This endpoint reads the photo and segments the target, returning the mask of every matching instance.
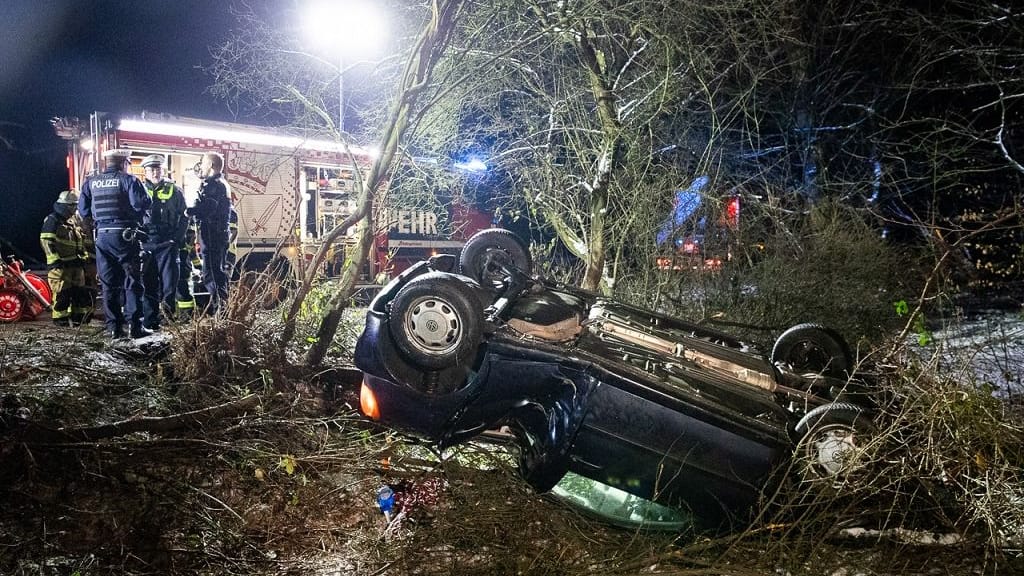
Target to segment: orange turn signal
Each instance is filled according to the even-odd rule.
[[[371,388],[370,388],[365,382],[361,385],[360,398],[360,407],[363,414],[368,417],[374,420],[380,420],[380,412],[377,400]]]

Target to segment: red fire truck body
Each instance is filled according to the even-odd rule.
[[[297,258],[310,258],[330,230],[353,212],[356,203],[355,173],[372,165],[374,151],[355,147],[346,149],[338,142],[284,130],[150,113],[116,116],[99,112],[92,114],[87,127],[73,118],[54,119],[56,133],[68,141],[69,187],[79,189],[86,176],[100,168],[102,152],[120,147],[132,150],[133,172],[142,177],[141,159],[150,154],[165,155],[167,175],[184,191],[188,205],[193,205],[201,180],[192,170],[206,151],[222,153],[238,219],[238,258],[252,268],[259,268],[277,256],[284,256],[294,263]],[[374,208],[378,218],[376,237],[368,268],[363,271],[364,283],[396,274],[413,262],[440,252],[456,252],[471,234],[490,225],[490,218],[472,209],[460,206],[412,208],[380,206]],[[339,260],[352,242],[353,229],[335,252]]]

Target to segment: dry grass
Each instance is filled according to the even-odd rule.
[[[355,414],[355,390],[328,373],[314,374],[271,362],[278,315],[258,304],[258,293],[237,292],[225,315],[174,328],[169,352],[110,348],[103,340],[78,331],[71,337],[48,326],[1,327],[0,370],[4,400],[0,450],[0,486],[4,486],[0,528],[0,573],[16,575],[169,574],[425,574],[717,574],[741,576],[769,574],[1000,574],[1023,569],[1014,538],[1024,524],[1021,419],[1005,402],[953,378],[935,361],[899,355],[879,372],[881,432],[865,451],[866,467],[841,483],[817,487],[786,480],[768,495],[762,515],[747,531],[720,537],[623,530],[596,522],[548,497],[536,495],[516,477],[504,448],[473,443],[441,458],[427,448],[375,427]],[[33,423],[49,427],[93,425],[136,416],[167,415],[230,400],[251,391],[261,395],[260,409],[170,433],[137,433],[95,442],[35,443],[21,409]],[[402,517],[389,525],[375,506],[374,492],[383,482],[395,487],[408,504]],[[955,533],[960,539],[954,546],[919,546],[895,529]],[[842,537],[841,529],[856,526],[890,532],[855,540]]]

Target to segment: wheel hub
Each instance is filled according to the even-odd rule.
[[[446,352],[458,345],[461,336],[462,328],[458,315],[452,307],[444,300],[437,298],[425,298],[411,307],[407,316],[408,332],[412,337],[412,341],[422,350],[427,353],[438,354]]]
[[[830,476],[836,476],[848,467],[857,447],[854,438],[852,431],[841,429],[833,429],[822,432],[818,440],[814,442],[812,447],[814,463]]]

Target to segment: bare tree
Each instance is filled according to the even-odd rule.
[[[307,353],[306,362],[312,366],[321,362],[336,331],[343,311],[354,292],[359,273],[368,257],[374,231],[373,208],[377,193],[400,155],[401,142],[420,108],[422,95],[437,87],[431,82],[434,68],[447,47],[461,14],[468,4],[465,0],[433,0],[421,6],[418,12],[423,18],[420,32],[407,48],[407,56],[398,70],[386,114],[378,114],[379,122],[367,124],[376,134],[380,152],[369,167],[360,166],[354,159],[357,196],[353,213],[327,232],[311,263],[301,271],[301,282],[288,310],[280,341],[280,354],[295,336],[297,318],[304,300],[311,290],[321,265],[330,249],[353,226],[357,226],[356,242],[343,270],[340,284],[319,327],[314,344]],[[329,85],[333,87],[321,64],[297,47],[295,39],[267,20],[267,15],[248,11],[240,15],[245,29],[215,49],[215,64],[210,70],[216,79],[212,92],[239,106],[246,106],[291,119],[294,124],[333,131],[336,138],[347,146],[351,136],[339,131],[325,104]]]
[[[354,261],[346,264],[339,291],[334,296],[317,332],[317,337],[306,358],[307,365],[316,365],[321,362],[336,331],[342,314],[354,290],[358,272],[367,258],[373,237],[373,224],[371,213],[375,196],[384,176],[396,160],[401,140],[417,112],[419,99],[430,88],[434,68],[447,47],[466,2],[462,0],[441,0],[433,3],[429,19],[413,45],[411,54],[406,63],[380,142],[381,152],[374,162],[366,178],[361,182],[356,212],[328,234],[324,244],[333,242],[354,223],[359,223]],[[315,258],[314,269],[319,264]]]
[[[685,73],[687,64],[676,52],[676,43],[669,38],[672,27],[685,19],[685,13],[671,3],[561,2],[496,3],[482,20],[502,32],[476,45],[477,50],[495,59],[498,65],[479,72],[477,83],[453,94],[464,135],[490,143],[493,168],[514,174],[510,179],[536,219],[549,226],[571,252],[586,263],[581,285],[588,288],[609,287],[613,281],[606,254],[618,254],[636,232],[636,225],[654,210],[667,211],[672,191],[691,178],[677,174],[666,184],[664,166],[654,160],[653,152],[662,146],[661,120],[673,105],[689,97],[693,77]],[[498,39],[517,38],[519,47],[514,53],[504,52]],[[646,221],[642,234],[653,239],[652,222]],[[648,186],[658,180],[657,189]]]
[[[493,157],[537,221],[550,228],[586,266],[582,284],[589,289],[651,264],[649,251],[641,255],[670,206],[672,193],[699,176],[709,176],[708,196],[737,191],[773,210],[780,226],[787,214],[821,198],[834,198],[874,213],[881,225],[916,228],[928,242],[939,241],[952,230],[976,227],[970,218],[998,218],[1016,209],[1012,190],[1019,188],[1019,147],[1021,82],[1013,73],[1021,58],[1021,15],[996,2],[976,11],[968,1],[919,8],[870,0],[807,3],[800,0],[724,0],[713,2],[608,2],[585,0],[495,6],[503,37],[524,37],[527,29],[541,32],[537,40],[500,59],[500,67],[481,75],[480,88],[459,94],[461,116],[476,127],[475,137],[490,142]],[[975,197],[986,207],[960,218],[949,207],[964,196]],[[1013,220],[1000,219],[998,234],[1014,236]],[[993,243],[981,248],[972,240],[973,252],[997,250]],[[477,47],[497,54],[497,43]],[[1008,180],[1006,187],[991,184],[998,177]]]

